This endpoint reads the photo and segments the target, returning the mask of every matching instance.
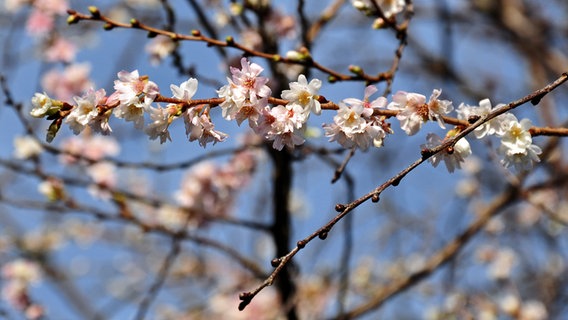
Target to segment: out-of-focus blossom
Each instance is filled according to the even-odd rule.
[[[15,137],[13,143],[14,141],[14,157],[18,159],[27,159],[38,156],[43,150],[41,144],[34,138],[30,136],[22,136],[18,137]]]
[[[11,280],[17,281],[22,283],[26,285],[38,282],[41,278],[41,272],[39,266],[34,262],[27,260],[22,259],[18,259],[5,264],[2,268],[2,276]]]
[[[163,205],[157,210],[156,221],[158,224],[163,226],[172,231],[177,231],[184,227],[187,223],[188,219],[187,214],[183,212],[180,208],[174,206],[168,205]]]
[[[113,189],[116,185],[117,179],[116,168],[114,164],[107,161],[103,161],[91,165],[87,167],[86,171],[88,176],[93,180],[94,184],[88,187],[89,193],[94,196],[102,199],[107,200],[112,196],[108,189]]]
[[[296,35],[296,30],[297,22],[293,15],[286,15],[280,10],[272,10],[267,20],[267,26],[270,30],[270,32],[276,34],[280,38],[286,38],[293,39]]]
[[[516,295],[509,293],[499,299],[498,304],[501,310],[508,315],[513,316],[517,314],[518,314],[519,310],[520,310],[521,302],[519,298]]]
[[[45,60],[49,62],[63,62],[70,63],[75,59],[77,48],[73,43],[66,39],[62,37],[57,37],[54,41],[53,40],[42,54]]]
[[[30,286],[37,283],[41,280],[41,271],[37,263],[28,260],[18,259],[7,263],[2,268],[2,277],[5,279],[2,287],[2,296],[11,306],[24,312],[24,313],[28,319],[39,319],[44,315],[44,311],[43,307],[32,302],[31,298],[28,291]]]
[[[69,8],[69,4],[67,0],[33,0],[33,6],[38,9],[49,14],[58,15],[65,15],[68,8]]]
[[[3,3],[3,5],[6,11],[12,13],[16,12],[17,11],[24,6],[29,3],[28,0],[4,0]]]
[[[95,135],[96,136],[83,136],[79,137],[73,136],[65,139],[61,144],[61,148],[65,153],[61,155],[60,160],[65,165],[76,164],[79,159],[77,156],[82,156],[92,161],[98,161],[107,156],[116,156],[120,151],[120,147],[114,138]]]
[[[389,18],[403,11],[405,7],[405,0],[378,0],[377,3],[386,18]],[[351,2],[353,6],[358,10],[362,11],[366,14],[375,14],[376,9],[373,3],[370,2],[373,0],[352,0]]]
[[[54,16],[51,14],[44,11],[38,9],[34,9],[27,20],[26,29],[29,34],[36,36],[41,36],[46,34],[54,28]]]
[[[502,248],[497,251],[493,258],[488,270],[489,276],[494,279],[499,280],[508,279],[511,275],[513,268],[517,262],[517,255],[512,249],[508,248]]]
[[[54,178],[49,178],[38,184],[38,191],[43,195],[50,201],[56,201],[61,200],[65,198],[65,188],[63,183],[61,180]]]
[[[261,50],[262,46],[262,38],[258,31],[254,29],[248,28],[249,29],[244,29],[240,34],[240,44],[247,48],[254,50]]]
[[[78,64],[72,64],[64,68],[63,72],[53,69],[45,73],[41,81],[42,86],[47,92],[52,94],[58,99],[70,102],[73,96],[80,96],[85,91],[94,86],[93,85],[89,78],[91,67],[89,63],[82,63]]]
[[[534,300],[530,300],[523,302],[520,310],[518,320],[542,320],[549,319],[547,310],[545,306],[542,302]]]
[[[176,43],[169,37],[161,35],[158,35],[151,41],[146,45],[145,50],[150,56],[150,61],[152,65],[157,66],[174,51],[176,47]]]
[[[60,231],[56,229],[52,228],[40,228],[26,233],[23,237],[21,246],[28,252],[31,252],[39,254],[44,253],[51,252],[59,248],[64,244],[63,237]]]
[[[175,194],[175,198],[178,203],[186,209],[199,221],[199,217],[204,216],[226,216],[232,205],[238,191],[245,186],[256,167],[256,158],[253,153],[246,151],[236,153],[230,161],[223,165],[217,165],[211,162],[203,162],[195,166],[185,174],[179,190]]]

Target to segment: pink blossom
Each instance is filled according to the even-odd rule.
[[[356,106],[360,105],[364,108],[361,114],[365,117],[371,117],[375,109],[385,108],[387,104],[387,99],[381,96],[371,102],[369,101],[369,97],[379,90],[374,85],[370,85],[365,88],[364,92],[364,96],[363,100],[353,98],[349,98],[342,100],[347,104],[352,106]]]
[[[232,79],[227,79],[229,83],[221,88],[217,92],[219,97],[225,99],[220,105],[222,111],[223,117],[228,120],[237,120],[239,125],[248,118],[250,127],[256,127],[260,114],[267,104],[267,99],[271,94],[270,88],[266,85],[268,78],[258,76],[264,69],[255,63],[251,63],[242,57],[241,62],[242,69],[231,67]]]
[[[131,72],[123,71],[118,73],[118,80],[114,80],[114,88],[116,91],[110,96],[120,101],[120,105],[114,109],[113,113],[117,118],[121,118],[133,122],[136,128],[141,129],[144,124],[144,113],[146,108],[150,106],[159,93],[159,87],[153,82],[148,80],[148,76],[139,76],[138,69]]]
[[[215,130],[215,126],[211,121],[207,110],[205,110],[200,114],[196,112],[195,108],[189,108],[184,116],[184,120],[186,128],[186,134],[188,135],[189,141],[193,141],[198,140],[201,146],[206,147],[207,143],[211,142],[215,143],[224,141],[228,135],[222,132]]]
[[[46,34],[52,30],[54,26],[54,18],[52,14],[46,12],[39,9],[34,9],[28,18],[26,26],[26,29],[29,34],[36,36],[40,36]]]
[[[232,75],[232,80],[237,88],[250,96],[255,95],[261,97],[269,97],[271,94],[271,89],[266,85],[269,80],[268,78],[259,76],[263,69],[261,66],[255,63],[250,63],[244,56],[241,60],[241,69],[233,67],[230,68]]]
[[[76,46],[73,43],[62,37],[58,37],[50,43],[48,47],[43,53],[45,60],[49,62],[57,62],[59,61],[68,63],[74,61],[77,50]]]
[[[273,147],[278,150],[282,150],[284,146],[291,148],[297,145],[303,144],[305,140],[302,136],[300,129],[301,129],[307,120],[307,116],[304,111],[304,108],[297,104],[289,104],[286,106],[277,106],[271,109],[265,108],[264,110],[258,126],[255,131],[269,140],[273,141]]]
[[[69,7],[69,3],[65,0],[34,0],[33,3],[34,7],[40,10],[49,14],[58,15],[66,15],[66,11]]]
[[[93,85],[89,78],[89,75],[91,67],[89,63],[81,63],[79,64],[72,64],[64,68],[62,72],[53,69],[45,73],[41,82],[43,88],[48,92],[54,95],[58,99],[70,102],[72,97],[80,95],[85,91],[92,87]]]

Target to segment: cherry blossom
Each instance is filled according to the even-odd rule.
[[[363,106],[363,110],[362,115],[366,117],[371,117],[375,109],[385,108],[387,104],[387,99],[381,96],[371,102],[369,101],[369,97],[378,91],[377,86],[371,85],[365,88],[364,92],[364,96],[363,100],[358,99],[354,98],[347,98],[342,101],[352,106],[356,106],[359,105]]]
[[[387,19],[403,11],[405,7],[405,0],[378,0],[377,3],[383,12],[384,15]],[[352,5],[357,9],[366,13],[373,13],[375,10],[374,4],[369,0],[352,0]]]
[[[118,73],[118,80],[115,80],[114,85],[115,93],[111,96],[116,96],[116,99],[121,103],[118,107],[114,109],[114,115],[118,118],[123,118],[127,121],[133,121],[136,128],[141,129],[144,124],[144,114],[145,108],[149,107],[150,105],[159,93],[159,88],[155,83],[149,80],[147,76],[139,76],[138,70],[131,71],[133,72],[122,71]]]
[[[26,25],[26,29],[29,34],[36,36],[40,36],[44,35],[53,29],[54,25],[54,16],[44,11],[38,9],[34,9],[30,15],[27,21]]]
[[[492,107],[491,103],[489,99],[484,99],[479,102],[479,106],[470,106],[463,103],[460,104],[457,110],[458,118],[464,120],[471,121],[487,115],[492,111]],[[508,114],[503,114],[484,123],[475,129],[474,133],[477,138],[480,139],[488,135],[502,134],[503,132],[501,123],[507,120]],[[500,108],[504,104],[499,104],[494,108]]]
[[[282,98],[290,101],[289,103],[299,104],[307,115],[311,111],[317,115],[321,114],[321,106],[318,100],[318,92],[322,84],[321,80],[317,79],[312,79],[309,84],[304,74],[300,74],[298,77],[298,81],[290,83],[290,90],[284,90],[281,95]]]
[[[22,136],[20,137],[16,137],[13,142],[14,144],[14,157],[18,159],[27,159],[38,156],[43,150],[43,148],[39,142],[34,138],[30,136]]]
[[[305,140],[304,139],[299,131],[303,126],[307,118],[303,107],[296,104],[289,104],[286,106],[277,106],[271,109],[267,108],[264,109],[262,118],[256,131],[267,139],[273,142],[273,147],[278,150],[282,150],[286,146],[290,148],[294,148],[294,146],[303,144]]]
[[[271,89],[266,85],[268,78],[258,76],[264,69],[255,63],[251,63],[245,58],[241,58],[241,69],[231,67],[232,79],[227,78],[228,84],[220,88],[217,92],[220,98],[224,98],[224,100],[220,105],[223,117],[228,120],[232,120],[237,119],[239,126],[245,119],[249,119],[249,125],[254,128],[262,110],[267,104],[267,99],[271,94]]]
[[[532,125],[530,120],[524,119],[519,122],[514,115],[509,114],[501,124],[503,131],[500,135],[501,139],[501,144],[498,151],[503,157],[500,162],[506,167],[514,166],[516,170],[521,171],[531,169],[534,162],[540,162],[539,156],[542,152],[541,148],[534,144],[532,144],[532,137],[528,130],[529,130]]]
[[[386,106],[386,100],[382,97],[377,98],[373,102],[369,102],[369,96],[378,90],[373,86],[369,86],[365,89],[364,100],[352,98],[348,98],[339,103],[339,108],[332,124],[324,124],[323,126],[326,136],[330,138],[330,141],[336,141],[346,148],[358,147],[362,150],[367,150],[372,144],[377,147],[382,146],[387,133],[392,133],[390,128],[383,118],[379,117],[373,115],[374,110]]]
[[[151,41],[145,46],[145,50],[150,56],[150,61],[152,65],[157,66],[176,49],[176,43],[169,37],[158,35]]]
[[[207,143],[213,142],[213,144],[224,141],[228,135],[222,132],[215,130],[215,125],[211,122],[208,111],[208,108],[201,113],[196,112],[195,108],[189,108],[184,115],[184,120],[186,128],[186,134],[188,135],[189,141],[193,141],[197,140],[201,146],[206,147]]]
[[[71,112],[64,120],[68,124],[75,134],[79,134],[87,125],[93,125],[95,117],[98,117],[99,113],[97,106],[106,103],[106,93],[104,89],[97,90],[89,89],[83,96],[74,98],[76,105]]]
[[[434,89],[431,95],[427,105],[428,109],[428,118],[432,121],[436,120],[441,128],[445,129],[442,117],[443,116],[449,113],[453,110],[452,102],[447,100],[442,100],[438,99],[441,94],[441,90],[437,89]]]
[[[267,97],[271,95],[271,89],[266,85],[269,80],[268,78],[259,76],[264,69],[259,65],[255,63],[251,63],[245,58],[241,58],[241,69],[231,67],[230,69],[232,76],[232,80],[238,89],[249,96],[249,97],[255,95],[259,97]]]
[[[117,182],[116,167],[112,162],[106,161],[101,161],[87,167],[86,172],[89,177],[93,180],[94,184],[89,186],[88,190],[90,194],[94,196],[102,199],[107,200],[111,198],[111,194],[107,189],[115,187]]]
[[[75,63],[65,67],[62,72],[56,69],[49,70],[42,78],[41,84],[45,91],[54,95],[58,99],[66,101],[70,101],[73,96],[79,96],[85,91],[94,86],[92,82],[89,78],[91,67],[89,63]]]
[[[57,62],[59,61],[68,63],[72,62],[75,58],[77,50],[76,46],[71,42],[65,38],[61,37],[57,37],[54,41],[51,42],[49,46],[42,54],[46,61],[53,62]]]
[[[2,296],[7,302],[15,308],[23,311],[26,315],[28,319],[40,319],[44,314],[44,308],[32,302],[29,293],[29,286],[38,283],[41,279],[41,270],[37,263],[27,260],[21,259],[17,259],[4,264],[2,268],[2,275],[5,281],[2,288]]]
[[[160,143],[163,143],[167,140],[171,140],[170,134],[168,129],[175,115],[179,110],[178,106],[174,104],[170,104],[165,108],[158,106],[157,108],[151,107],[148,108],[148,112],[150,115],[151,122],[145,129],[146,133],[152,141],[160,137]]]
[[[181,100],[188,101],[192,99],[195,94],[197,90],[198,85],[198,81],[193,78],[191,78],[186,81],[182,82],[179,87],[175,85],[170,85],[170,88],[174,97]]]
[[[415,93],[410,93],[402,91],[398,91],[392,98],[393,101],[386,108],[399,111],[396,117],[401,122],[401,127],[408,135],[412,135],[416,134],[426,120],[437,121],[441,128],[445,128],[442,117],[443,115],[447,114],[453,110],[452,103],[446,100],[439,100],[438,98],[442,91],[435,89],[427,103],[425,96]]]
[[[37,118],[42,118],[46,116],[52,115],[60,109],[60,106],[54,105],[54,101],[45,93],[35,93],[31,100],[32,105],[33,107],[31,111],[30,110],[30,115]]]
[[[426,105],[426,97],[420,94],[414,93],[410,93],[403,91],[399,91],[392,96],[392,102],[388,104],[387,109],[399,111],[396,117],[401,122],[401,128],[409,135],[414,135],[419,131],[426,115],[424,111],[420,112],[421,109],[424,110]]]
[[[454,146],[448,149],[442,151],[436,154],[429,158],[429,160],[435,168],[443,160],[447,169],[450,173],[454,172],[456,168],[460,169],[462,164],[468,156],[472,154],[469,142],[465,138],[461,138],[456,142]],[[420,146],[425,149],[431,149],[438,146],[444,142],[437,134],[433,133],[429,133],[427,136],[427,143]]]

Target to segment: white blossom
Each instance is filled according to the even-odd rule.
[[[454,172],[456,168],[461,169],[461,165],[470,154],[471,156],[471,149],[469,143],[465,138],[461,138],[455,143],[453,147],[439,152],[430,157],[429,160],[435,168],[443,160],[447,169],[450,173]],[[427,143],[420,146],[424,149],[430,149],[434,148],[438,146],[444,142],[442,138],[432,132],[427,135]]]
[[[18,159],[27,159],[38,156],[43,150],[43,148],[39,142],[34,138],[30,136],[22,136],[20,137],[15,137],[13,142],[14,144],[14,157]]]
[[[304,112],[308,114],[312,111],[317,115],[321,114],[321,105],[318,100],[318,92],[322,84],[321,80],[317,79],[312,79],[309,84],[304,74],[300,74],[298,77],[298,81],[290,83],[290,90],[283,90],[281,96],[284,99],[289,100],[289,103],[296,103],[300,105],[304,110]]]

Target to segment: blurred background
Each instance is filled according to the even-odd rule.
[[[263,289],[242,312],[238,311],[239,294],[256,289],[273,270],[271,260],[284,254],[336,216],[335,207],[365,195],[420,158],[420,149],[430,131],[443,137],[447,131],[428,121],[415,136],[406,136],[396,118],[387,119],[394,132],[386,138],[383,147],[353,153],[325,137],[321,124],[332,122],[336,112],[331,109],[310,117],[305,144],[292,150],[275,151],[246,125],[223,119],[220,108],[210,109],[215,128],[230,135],[226,141],[204,148],[186,138],[181,118],[170,125],[171,139],[162,145],[128,122],[111,118],[112,133],[106,136],[86,130],[77,136],[64,124],[51,144],[44,139],[51,121],[30,117],[31,99],[37,91],[70,103],[85,90],[104,88],[110,95],[119,70],[136,71],[158,84],[162,95],[170,97],[170,84],[178,85],[192,76],[200,81],[195,99],[217,98],[216,90],[226,84],[230,66],[238,67],[245,50],[249,60],[262,66],[275,98],[301,73],[323,81],[319,94],[335,104],[346,98],[362,99],[366,85],[373,83],[387,99],[400,90],[431,96],[432,89],[442,89],[441,99],[474,106],[487,97],[494,105],[514,101],[548,84],[568,70],[568,3],[561,0],[472,0],[372,1],[313,1],[129,0],[123,1],[3,0],[0,4],[0,71],[3,81],[0,109],[0,254],[2,297],[0,314],[7,319],[437,319],[561,319],[566,312],[568,216],[566,142],[560,137],[538,136],[532,141],[544,150],[540,162],[524,173],[500,165],[497,139],[468,137],[473,153],[455,173],[424,163],[382,194],[378,203],[367,201],[341,220],[324,240],[314,239],[278,274],[275,285]],[[103,29],[104,21],[82,21],[68,26],[68,7],[90,17],[88,6],[96,6],[104,17],[128,24],[132,17],[147,26],[189,35],[195,30],[208,37],[224,41],[229,35],[244,49],[208,45],[203,41],[178,41],[130,28]],[[527,104],[513,110],[518,119],[529,118],[536,127],[566,127],[568,91],[565,84],[543,98],[537,106]],[[254,53],[278,54],[285,58],[289,51],[308,52],[315,63],[290,63],[263,58]],[[337,182],[331,182],[344,160],[347,164]],[[360,66],[365,76],[350,72],[351,66]]]

